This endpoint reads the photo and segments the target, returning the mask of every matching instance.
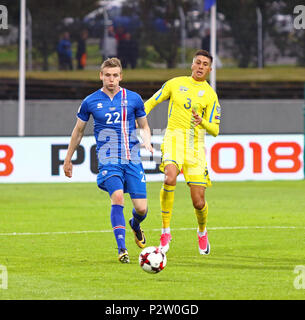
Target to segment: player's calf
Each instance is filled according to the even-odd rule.
[[[133,216],[129,221],[130,226],[133,232],[135,237],[135,241],[138,246],[138,247],[143,248],[146,246],[146,239],[144,233],[141,228],[140,225],[141,222],[146,218],[148,210],[145,206],[140,212],[138,211],[134,208],[132,212]]]
[[[134,234],[135,240],[136,243],[139,248],[144,248],[146,245],[146,239],[144,233],[140,227],[136,230],[133,227],[133,219],[132,217],[129,221],[129,223]]]

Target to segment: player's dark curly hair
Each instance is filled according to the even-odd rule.
[[[213,61],[213,58],[211,54],[207,51],[202,49],[201,49],[199,50],[195,53],[194,58],[198,56],[203,56],[208,57],[211,61],[211,65]]]

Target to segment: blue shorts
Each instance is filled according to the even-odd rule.
[[[145,173],[143,168],[142,163],[136,163],[130,162],[127,164],[111,164],[99,165],[99,172],[97,176],[97,184],[99,188],[105,191],[109,192],[110,196],[115,191],[123,188],[124,193],[129,193],[131,198],[134,199],[146,198],[146,182]],[[119,177],[122,183],[114,185],[109,186],[105,181],[114,176]],[[106,183],[108,185],[108,189],[106,186]]]

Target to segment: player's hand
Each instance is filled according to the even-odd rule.
[[[72,162],[70,161],[65,161],[63,167],[64,172],[67,177],[71,178],[72,176]]]
[[[144,146],[146,150],[147,150],[152,154],[153,154],[153,150],[154,151],[152,146],[151,143],[147,143],[147,141],[145,144],[145,141],[142,145]]]
[[[193,119],[194,117],[194,123],[195,127],[201,124],[202,120],[202,118],[198,115],[194,109],[192,109]]]

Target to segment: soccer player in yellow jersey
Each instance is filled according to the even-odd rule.
[[[205,198],[205,193],[206,187],[211,185],[206,163],[204,143],[205,132],[207,132],[215,137],[219,134],[219,128],[221,109],[219,105],[217,94],[208,83],[205,78],[210,74],[213,58],[206,50],[198,50],[195,55],[191,67],[191,76],[176,77],[166,82],[145,104],[145,110],[147,114],[158,104],[169,99],[168,112],[168,123],[161,148],[162,154],[162,161],[159,169],[165,174],[163,184],[160,193],[160,198],[162,221],[162,232],[160,240],[160,248],[166,253],[169,249],[169,244],[171,240],[170,223],[174,199],[174,193],[178,174],[182,171],[186,182],[190,188],[190,193],[198,224],[198,228],[197,232],[199,245],[199,254],[206,255],[210,253],[210,246],[206,230],[208,210],[208,204]]]

